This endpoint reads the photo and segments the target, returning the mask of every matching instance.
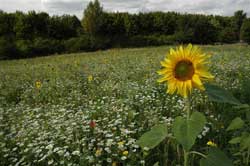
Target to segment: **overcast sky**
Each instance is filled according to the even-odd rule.
[[[250,0],[100,0],[101,3],[106,11],[118,11],[125,12],[125,11],[133,13],[151,11],[172,11],[192,13],[212,14],[227,15],[233,15],[234,11],[239,10],[243,10],[248,13],[248,16],[250,16]],[[0,0],[0,9],[9,12],[13,12],[17,10],[25,11],[34,10],[39,11],[43,11],[47,12],[52,15],[71,14],[77,15],[81,19],[83,11],[87,5],[90,0]]]

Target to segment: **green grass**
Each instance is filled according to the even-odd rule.
[[[160,47],[153,47],[133,49],[114,49],[89,53],[71,54],[20,60],[0,61],[0,165],[15,165],[18,161],[20,165],[87,165],[111,165],[115,162],[119,165],[141,165],[145,162],[149,166],[158,161],[162,165],[166,162],[170,165],[181,164],[179,157],[183,154],[171,155],[177,152],[176,145],[172,141],[167,148],[169,152],[167,162],[161,146],[147,152],[137,147],[135,141],[146,131],[156,124],[166,122],[171,126],[173,119],[178,115],[182,114],[183,104],[181,97],[166,95],[166,85],[159,85],[156,81],[159,77],[156,72],[160,68],[160,61],[164,58],[170,47],[164,46]],[[219,45],[217,46],[201,46],[205,52],[213,55],[210,66],[212,73],[216,76],[215,83],[229,90],[243,103],[249,103],[249,93],[250,67],[250,46],[234,45]],[[208,102],[203,93],[197,92],[193,99],[194,109],[205,112],[209,119],[208,127],[209,131],[205,132],[198,141],[198,148],[205,152],[208,139],[214,139],[222,149],[226,150],[233,160],[240,163],[241,159],[231,155],[237,147],[232,147],[227,143],[230,139],[230,134],[226,133],[221,126],[226,126],[238,113],[228,105],[218,105]],[[92,119],[97,123],[94,130],[88,125]],[[39,80],[42,84],[41,88],[37,90],[35,83]],[[88,81],[89,75],[93,75],[93,81]],[[193,157],[192,164],[196,163],[197,157]],[[100,156],[96,155],[96,150],[101,150]],[[116,143],[124,141],[124,145],[120,146]],[[125,150],[129,152],[127,156],[122,155]]]

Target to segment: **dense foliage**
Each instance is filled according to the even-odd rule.
[[[115,13],[105,12],[97,0],[88,4],[83,14],[84,16],[81,21],[75,16],[66,15],[60,16],[50,16],[44,12],[39,12],[31,11],[27,13],[23,13],[18,11],[14,13],[6,13],[0,10],[0,59],[22,58],[66,52],[73,52],[97,50],[113,47],[133,47],[157,45],[185,43],[209,44],[216,43],[233,43],[237,42],[241,39],[248,41],[249,35],[247,27],[243,29],[242,25],[247,15],[242,11],[237,11],[234,16],[230,17],[208,15],[188,14],[183,14],[172,12],[154,12],[133,14],[125,13]],[[240,33],[242,28],[243,35]]]
[[[246,19],[243,23],[241,29],[241,38],[242,40],[248,42],[246,43],[250,43],[250,19]]]

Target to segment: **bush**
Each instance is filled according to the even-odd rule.
[[[39,55],[47,55],[51,54],[60,53],[64,52],[64,46],[61,41],[57,40],[49,39],[48,39],[39,38],[35,39],[33,44],[32,46],[32,50],[31,54],[36,56]]]
[[[230,27],[227,27],[225,28],[220,32],[219,37],[219,41],[223,43],[235,43],[233,42],[237,41],[237,34],[234,30],[234,29]]]
[[[93,37],[89,37],[90,41],[90,48],[91,50],[95,50],[106,49],[110,47],[110,39],[108,37],[100,36],[91,36]]]
[[[64,42],[65,50],[67,53],[77,52],[84,51],[88,51],[92,48],[89,47],[91,47],[90,40],[89,38],[85,36],[82,36],[77,38],[72,38],[68,40],[67,40]]]
[[[166,42],[166,36],[162,35],[135,35],[137,36],[132,36],[128,38],[126,42],[122,43],[123,45],[121,46],[130,47],[135,47],[152,46],[156,46],[164,44],[168,44],[163,42]]]
[[[193,38],[194,34],[192,30],[188,30],[187,32],[181,31],[176,32],[172,37],[173,39],[171,40],[173,40],[177,43],[189,43],[193,41]]]
[[[18,55],[19,58],[26,58],[32,55],[32,42],[28,40],[19,40],[15,42],[17,43],[16,44]]]
[[[137,35],[135,36],[130,37],[126,43],[125,44],[125,48],[126,46],[130,47],[134,47],[132,46],[137,47],[148,46],[150,42],[151,44],[155,43],[157,43],[155,42],[157,41],[152,38],[150,39],[145,36],[141,35]]]
[[[183,43],[190,42],[190,39],[188,35],[183,33],[175,33],[177,34],[169,35],[146,35],[148,36],[139,35],[130,37],[128,41],[127,42],[126,46],[130,46],[132,47],[137,46],[135,47],[151,46],[168,45],[170,45],[178,43]]]
[[[5,37],[0,37],[0,60],[3,59],[10,59],[17,58],[17,51],[16,46],[12,39],[4,38]]]
[[[250,43],[250,19],[246,19],[243,23],[241,29],[241,40],[246,41],[244,42]]]

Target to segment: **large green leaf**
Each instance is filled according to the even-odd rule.
[[[237,105],[241,105],[241,103],[229,92],[222,88],[212,84],[207,84],[209,83],[205,84],[206,93],[211,101],[222,103],[227,103]]]
[[[180,116],[176,118],[173,124],[173,133],[177,140],[183,147],[186,150],[190,150],[192,146],[193,146],[198,135],[202,130],[205,125],[206,121],[206,120],[205,116],[201,113],[197,112],[194,112],[191,116],[189,120],[185,119],[187,118],[180,117]]]
[[[157,162],[152,166],[159,166],[159,162]]]
[[[200,166],[233,166],[233,164],[231,160],[220,150],[217,148],[211,148],[207,157],[208,158],[204,158],[200,160]]]
[[[151,149],[152,149],[162,142],[168,135],[167,125],[165,124],[159,124],[161,125],[157,125],[153,127],[152,128],[151,130],[143,134],[137,142],[138,145],[142,147],[142,148],[147,147]]]
[[[239,129],[243,127],[244,125],[244,121],[239,117],[235,117],[237,118],[233,119],[229,126],[228,125],[227,131]]]
[[[249,137],[242,139],[241,146],[241,150],[250,149],[250,135]]]
[[[229,142],[231,144],[236,144],[240,143],[242,138],[240,137],[234,137],[236,138],[232,138]]]
[[[250,149],[250,133],[246,132],[242,133],[241,139],[240,146],[241,151],[245,150],[246,149]]]

